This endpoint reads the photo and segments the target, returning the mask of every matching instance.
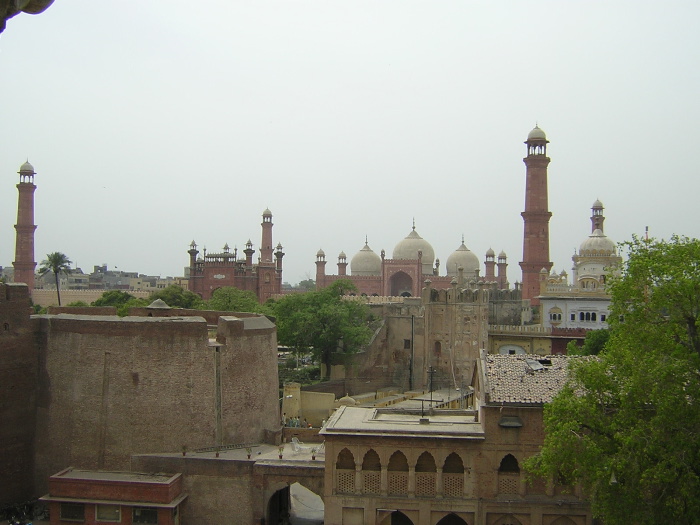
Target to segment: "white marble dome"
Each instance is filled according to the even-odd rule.
[[[415,225],[409,235],[399,242],[395,247],[393,253],[393,259],[400,260],[414,260],[418,259],[418,252],[422,250],[422,270],[423,274],[433,274],[433,264],[435,257],[434,250],[430,243],[421,237],[416,231]]]
[[[579,247],[579,256],[597,256],[601,255],[605,256],[616,255],[616,244],[604,234],[600,229],[596,229]]]
[[[448,258],[446,264],[446,269],[447,275],[455,277],[458,276],[458,268],[462,266],[465,277],[476,277],[476,274],[480,267],[480,262],[477,256],[462,243]]]
[[[364,276],[377,276],[381,275],[381,257],[371,249],[366,242],[364,247],[356,254],[352,257],[350,264],[351,275]]]
[[[545,132],[540,128],[536,125],[530,132],[527,139],[528,141],[535,140],[547,140]]]

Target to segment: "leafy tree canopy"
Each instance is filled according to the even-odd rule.
[[[581,360],[572,366],[570,383],[545,409],[546,439],[541,453],[528,461],[525,466],[537,475],[560,476],[582,483],[592,500],[594,512],[608,525],[622,524],[695,523],[700,515],[700,347],[698,339],[698,321],[700,314],[700,240],[674,236],[668,241],[634,239],[625,245],[629,253],[622,274],[611,279],[609,289],[611,294],[610,339],[597,359]]]
[[[286,295],[270,305],[276,318],[279,342],[302,352],[311,351],[316,360],[326,365],[326,375],[330,371],[331,355],[335,352],[352,353],[357,351],[369,341],[372,332],[369,326],[370,313],[368,307],[362,302],[342,298],[349,291],[356,291],[354,284],[348,280],[338,280],[323,290],[297,294]]]
[[[604,350],[604,348],[609,339],[610,333],[609,329],[602,329],[598,330],[591,330],[587,332],[582,346],[580,346],[574,341],[570,341],[567,346],[567,354],[572,355],[597,355]]]
[[[119,290],[108,290],[103,293],[101,297],[92,302],[92,306],[113,306],[117,307],[125,304],[129,301],[136,298],[134,296],[126,292]]]
[[[250,291],[241,290],[234,287],[223,287],[214,291],[210,300],[206,302],[206,308],[219,311],[248,312],[260,312],[262,308],[257,299],[256,294]]]
[[[313,291],[316,289],[316,285],[315,280],[309,278],[304,280],[300,281],[297,286],[300,289],[304,291]]]
[[[169,306],[174,308],[197,309],[201,309],[204,303],[198,295],[177,285],[171,285],[163,289],[156,291],[149,296],[149,304],[158,299],[162,300]]]

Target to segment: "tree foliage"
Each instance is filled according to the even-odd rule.
[[[572,365],[570,382],[545,409],[546,439],[541,453],[526,463],[527,468],[539,475],[564,477],[582,483],[592,500],[594,512],[609,525],[621,524],[696,523],[700,514],[700,347],[698,340],[698,324],[700,313],[700,240],[675,236],[668,241],[643,240],[636,238],[625,244],[629,254],[623,273],[611,279],[609,290],[611,294],[610,339],[597,359],[582,359]]]
[[[206,308],[219,311],[244,312],[260,312],[262,308],[255,293],[233,287],[225,287],[215,290],[210,299],[206,303]]]
[[[129,308],[142,307],[146,306],[150,303],[143,299],[137,298],[130,294],[121,290],[108,290],[102,294],[102,296],[96,300],[90,305],[95,306],[111,306],[115,307],[118,315],[122,317],[128,315]]]
[[[48,254],[46,259],[42,261],[38,273],[42,276],[51,271],[54,275],[57,294],[58,306],[61,306],[59,274],[64,273],[68,274],[72,271],[70,266],[72,263],[65,254],[58,252],[53,252]]]
[[[278,339],[280,343],[303,353],[311,351],[314,359],[326,365],[326,374],[329,374],[332,354],[339,352],[346,354],[354,353],[368,343],[372,333],[369,325],[370,315],[368,307],[362,302],[344,299],[343,295],[356,289],[350,280],[338,280],[323,290],[311,292],[287,295],[270,305],[277,321]]]
[[[149,304],[158,299],[162,300],[169,306],[174,308],[197,309],[201,309],[204,303],[198,295],[177,285],[171,285],[163,289],[156,291],[149,296]]]
[[[567,355],[597,355],[603,351],[610,337],[610,331],[607,329],[601,329],[599,330],[591,330],[586,333],[583,344],[580,346],[574,341],[570,341],[567,345]]]

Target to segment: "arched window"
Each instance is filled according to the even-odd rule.
[[[596,314],[597,313],[593,312],[591,314],[591,321],[596,321]]]
[[[400,451],[396,451],[391,455],[388,465],[388,491],[389,495],[406,495],[408,491],[408,462],[406,456]]]
[[[354,457],[352,453],[346,448],[341,450],[338,456],[336,464],[336,469],[350,469],[355,470],[355,466]]]
[[[507,454],[502,460],[499,467],[499,473],[503,472],[512,473],[519,473],[520,471],[519,465],[517,459],[511,454]]]
[[[355,466],[353,454],[345,447],[338,455],[336,463],[336,489],[338,493],[345,494],[351,494],[355,492]]]
[[[520,475],[519,476],[520,470],[517,459],[512,455],[508,454],[501,461],[498,471],[498,492],[501,494],[517,494],[518,492]]]
[[[434,497],[436,493],[436,466],[434,458],[429,452],[425,451],[418,458],[415,469],[416,475],[416,483],[415,494],[419,497]]]
[[[375,450],[371,449],[364,456],[362,465],[363,487],[363,492],[369,494],[380,494],[381,490],[381,464],[379,456]]]
[[[464,484],[464,467],[463,462],[460,456],[453,452],[445,459],[443,467],[443,492],[445,497],[459,498],[463,496]]]
[[[437,357],[441,356],[441,342],[439,341],[435,341],[434,344],[434,355]]]

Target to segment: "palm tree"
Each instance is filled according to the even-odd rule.
[[[41,266],[38,272],[40,276],[44,276],[47,272],[53,272],[57,291],[58,305],[61,306],[59,279],[59,273],[70,273],[71,269],[70,266],[72,263],[65,254],[58,252],[47,254],[47,258],[41,263]]]

